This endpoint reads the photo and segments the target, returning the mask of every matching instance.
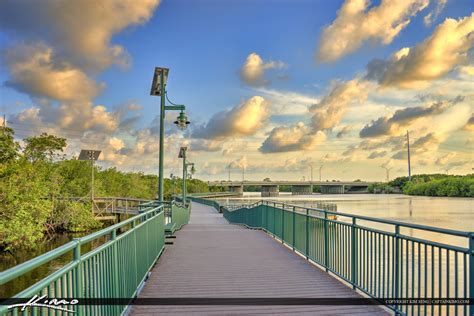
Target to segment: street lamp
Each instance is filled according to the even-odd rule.
[[[91,161],[91,197],[92,213],[94,209],[94,201],[93,203],[94,197],[94,162],[97,161],[101,153],[101,151],[97,150],[86,150],[82,149],[79,155],[78,160],[87,160]]]
[[[182,158],[183,160],[183,174],[182,193],[182,197],[183,203],[186,203],[186,198],[187,190],[186,186],[187,174],[187,170],[190,165],[191,167],[191,171],[190,169],[191,174],[195,174],[195,170],[194,163],[186,161],[186,157],[187,147],[181,147],[179,153],[178,158]]]
[[[168,99],[166,89],[166,84],[169,72],[169,68],[155,67],[155,70],[151,88],[150,95],[155,96],[161,96],[160,109],[160,123],[159,156],[159,172],[158,195],[158,201],[164,201],[164,174],[163,176],[164,168],[164,125],[165,111],[170,110],[181,111],[174,123],[181,129],[184,130],[190,122],[187,119],[185,112],[185,106],[173,103]],[[167,99],[171,105],[168,106],[165,104]]]
[[[182,130],[186,129],[187,125],[191,124],[190,123],[187,119],[187,117],[184,112],[185,111],[181,111],[177,119],[174,123],[175,124]]]

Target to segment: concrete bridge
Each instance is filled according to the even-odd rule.
[[[335,194],[358,193],[367,193],[369,185],[375,182],[364,182],[332,181],[333,182],[325,181],[209,181],[208,186],[222,186],[228,188],[230,192],[243,193],[245,186],[257,186],[261,187],[261,197],[272,197],[279,196],[280,186],[284,185],[293,187],[291,191],[293,195],[308,195],[312,194],[314,186],[321,186],[321,194]]]

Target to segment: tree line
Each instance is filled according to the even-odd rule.
[[[4,251],[12,251],[19,248],[30,248],[58,232],[82,232],[100,228],[103,224],[96,220],[91,212],[90,196],[91,184],[91,162],[67,158],[64,153],[67,143],[67,139],[44,133],[38,136],[24,138],[22,147],[15,139],[13,129],[6,127],[0,127],[0,248]],[[102,197],[127,197],[149,199],[156,199],[158,176],[136,172],[123,172],[114,168],[102,168],[94,165],[95,170],[94,195]],[[173,193],[181,195],[181,179],[165,179],[165,198],[170,199]],[[187,179],[188,193],[209,192],[208,184],[197,179]],[[59,197],[85,197],[82,201],[61,200]]]
[[[399,177],[387,183],[378,183],[369,186],[369,192],[374,193],[403,193],[409,195],[436,196],[453,197],[474,197],[474,174],[464,175],[465,176],[456,175],[434,174],[413,175],[410,180],[408,177]]]

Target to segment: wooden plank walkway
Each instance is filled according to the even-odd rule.
[[[160,298],[171,297],[213,298],[290,297],[310,298],[321,297],[360,297],[357,293],[320,269],[312,265],[262,231],[247,229],[237,225],[228,224],[226,220],[212,208],[201,204],[193,203],[190,223],[178,232],[173,246],[168,246],[155,267],[140,296],[144,298],[156,297]],[[275,314],[341,315],[345,314],[358,315],[381,315],[387,313],[378,306],[206,306],[172,306],[134,305],[130,311],[131,315],[182,314],[207,315],[250,314],[254,315]]]

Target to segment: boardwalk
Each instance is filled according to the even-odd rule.
[[[211,207],[193,203],[190,223],[178,232],[174,245],[167,247],[139,297],[203,297],[212,298],[225,297],[229,298],[254,297],[358,297],[357,293],[323,271],[313,266],[263,232],[228,224],[226,220]],[[194,315],[265,314],[316,314],[321,315],[352,314],[386,314],[383,310],[376,306],[165,306],[137,305],[131,309],[131,315],[181,314],[190,313]]]

